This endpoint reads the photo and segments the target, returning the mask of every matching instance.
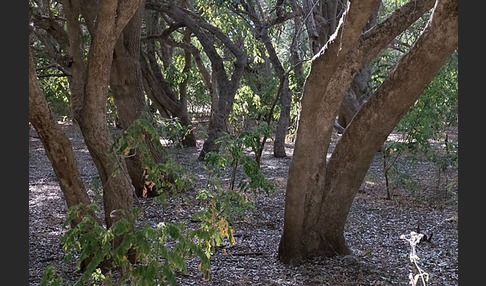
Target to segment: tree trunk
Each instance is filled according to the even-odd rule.
[[[328,163],[326,160],[327,149],[330,139],[330,131],[335,116],[346,88],[366,58],[378,52],[384,43],[391,41],[398,30],[397,21],[410,18],[398,11],[388,19],[395,22],[387,22],[361,37],[359,43],[353,48],[354,37],[348,37],[349,33],[353,34],[359,31],[372,11],[372,7],[380,2],[374,0],[373,5],[365,4],[360,1],[352,1],[345,18],[343,32],[340,24],[337,34],[342,33],[341,48],[336,51],[334,42],[330,41],[325,45],[329,47],[313,60],[310,73],[305,85],[302,103],[302,109],[293,160],[290,166],[286,197],[284,231],[279,247],[279,257],[282,262],[295,264],[314,256],[327,256],[350,253],[344,238],[344,229],[349,209],[376,151],[433,77],[457,46],[457,0],[438,0],[432,16],[425,30],[407,55],[402,59],[383,84],[358,113],[343,134]],[[331,74],[329,79],[318,75],[325,68]],[[385,32],[378,38],[378,32],[384,27],[392,27]],[[325,96],[318,97],[318,91]],[[315,134],[316,129],[320,130],[319,134]],[[308,150],[313,150],[312,154],[308,154]]]
[[[140,66],[140,45],[141,27],[143,16],[143,8],[145,1],[141,1],[141,6],[126,26],[117,41],[114,50],[114,54],[110,78],[110,85],[117,110],[121,127],[125,130],[134,122],[141,117],[143,113],[148,111],[145,101]],[[128,173],[136,192],[137,196],[141,197],[145,186],[144,169],[139,152],[135,152],[134,156],[125,159]]]
[[[380,1],[373,1],[352,1],[348,6],[343,17],[346,21],[341,21],[337,29],[328,42],[314,58],[311,63],[311,70],[305,82],[301,105],[301,110],[293,157],[290,167],[286,193],[284,221],[284,230],[279,247],[279,259],[286,263],[296,264],[312,256],[321,254],[321,240],[318,233],[311,225],[317,223],[319,215],[319,210],[326,173],[326,157],[337,112],[346,88],[353,78],[343,78],[343,74],[356,68],[357,64],[353,63],[349,64],[345,60],[347,53],[356,48],[360,34],[372,10]],[[343,245],[339,245],[340,239],[330,242],[337,252],[346,253],[347,249]]]
[[[300,39],[301,35],[300,34],[303,24],[302,20],[302,16],[295,16],[294,19],[294,33],[290,47],[291,63],[293,67],[294,74],[298,81],[300,83],[300,79],[304,77],[302,57],[299,53]],[[293,3],[292,6],[295,12],[298,8],[296,3]],[[299,84],[299,89],[300,91],[301,84]]]
[[[371,68],[368,62],[357,74],[353,80],[350,87],[346,93],[341,106],[340,110],[338,114],[338,122],[344,129],[350,123],[352,119],[358,111],[363,101],[367,95],[370,95],[371,89],[370,83],[372,74]],[[372,14],[366,25],[364,29],[365,31],[370,29],[377,24],[377,20],[378,12],[380,5],[379,5]]]
[[[49,109],[48,105],[38,81],[35,69],[31,50],[29,45],[29,119],[36,131],[45,149],[46,154],[50,161],[57,178],[67,204],[68,208],[81,204],[81,211],[78,217],[70,224],[73,229],[87,213],[96,218],[95,213],[86,208],[91,202],[84,185],[79,172],[75,155],[73,151],[71,142],[58,125]]]
[[[247,59],[246,53],[239,48],[231,39],[218,28],[211,25],[198,15],[186,10],[181,9],[174,4],[164,5],[154,3],[150,3],[151,8],[162,11],[168,14],[171,18],[187,27],[198,39],[211,62],[212,70],[216,80],[218,93],[218,99],[217,108],[212,115],[208,130],[208,136],[199,155],[199,160],[204,160],[206,154],[212,151],[218,151],[220,144],[216,144],[215,140],[223,136],[227,128],[227,121],[233,105],[234,99]],[[215,37],[235,56],[235,60],[233,64],[234,69],[229,79],[222,58],[218,53],[215,47]]]
[[[80,127],[87,146],[99,173],[103,186],[103,198],[106,226],[110,227],[117,220],[128,215],[128,211],[132,208],[132,201],[134,190],[130,178],[127,173],[125,162],[114,153],[109,151],[114,141],[106,123],[106,103],[108,92],[108,87],[115,43],[125,26],[138,8],[140,3],[136,1],[125,3],[123,9],[119,9],[119,1],[103,1],[99,3],[95,21],[88,15],[83,15],[88,23],[94,23],[91,35],[92,39],[88,56],[88,62],[84,70],[79,68],[85,66],[77,61],[83,61],[80,50],[79,39],[79,33],[80,29],[78,21],[81,5],[76,1],[63,1],[63,7],[66,12],[68,31],[70,38],[70,51],[74,59],[73,66],[78,68],[74,71],[70,84],[72,84],[72,97],[74,118]]]
[[[278,158],[286,157],[285,146],[285,139],[288,132],[288,128],[290,124],[290,112],[292,96],[292,93],[289,87],[288,75],[285,73],[284,78],[283,85],[281,89],[281,93],[280,97],[281,101],[281,107],[279,119],[277,125],[275,134],[274,149],[274,156]]]
[[[158,64],[155,40],[158,38],[161,45],[162,53],[162,58],[171,58],[167,53],[168,49],[163,49],[164,41],[170,42],[167,38],[175,29],[169,28],[170,33],[165,31],[163,36],[157,35],[156,20],[157,14],[146,13],[148,32],[149,33],[146,43],[146,51],[142,60],[142,72],[146,91],[148,96],[155,104],[161,115],[166,118],[177,117],[182,125],[188,128],[193,125],[187,111],[187,91],[188,75],[179,85],[179,95],[175,92],[168,81],[164,77]],[[189,132],[182,141],[183,146],[192,147],[196,146],[196,138],[194,132]],[[186,51],[185,58],[185,65],[182,73],[189,73],[191,66],[191,54]],[[183,41],[189,46],[191,31],[185,31]],[[169,65],[170,60],[165,60],[166,64]]]

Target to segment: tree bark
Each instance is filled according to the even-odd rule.
[[[338,113],[338,122],[344,129],[347,126],[359,109],[366,96],[370,95],[371,89],[370,83],[372,74],[371,69],[368,62],[357,74],[354,78],[344,98],[340,109]],[[365,31],[370,29],[376,25],[377,21],[378,11],[380,6],[379,4],[370,17],[364,29]]]
[[[141,1],[141,4],[134,16],[128,23],[115,44],[114,53],[110,78],[110,85],[115,105],[117,106],[118,118],[122,129],[127,130],[130,125],[142,116],[143,113],[148,111],[145,101],[140,65],[140,45],[141,27],[145,1]],[[141,197],[145,186],[144,169],[139,152],[137,152],[132,156],[125,159],[127,170],[132,182],[137,196]]]
[[[352,78],[346,78],[346,73],[356,68],[356,64],[346,64],[347,53],[356,48],[361,32],[373,9],[381,1],[349,1],[348,6],[335,32],[326,44],[313,59],[311,63],[311,70],[305,82],[293,159],[290,166],[286,193],[284,223],[284,230],[279,247],[279,259],[286,263],[296,264],[314,255],[319,255],[327,248],[322,248],[320,235],[311,225],[317,222],[318,214],[326,172],[326,156],[336,115],[346,87],[350,84]],[[345,245],[340,245],[340,240],[330,242],[337,253],[344,253],[348,251]]]
[[[333,120],[348,85],[363,62],[382,48],[384,43],[392,40],[401,16],[405,16],[398,11],[390,17],[388,22],[376,27],[371,33],[365,33],[357,43],[357,38],[347,35],[357,33],[379,1],[365,4],[361,1],[352,1],[346,13],[344,22],[340,24],[335,35],[342,33],[341,43],[330,41],[326,44],[327,48],[314,58],[304,89],[302,108],[293,160],[290,166],[286,197],[284,230],[279,247],[279,257],[282,262],[295,264],[314,256],[327,256],[350,253],[344,238],[344,228],[350,207],[353,200],[376,151],[433,77],[457,46],[457,0],[438,0],[432,16],[425,30],[407,55],[400,61],[391,74],[373,96],[360,110],[343,134],[328,163],[326,157]],[[318,77],[324,67],[328,67],[327,72],[332,71],[330,77]],[[345,59],[339,58],[343,55],[336,54],[336,45],[340,45],[339,53],[346,53]],[[391,32],[382,30],[385,25],[389,25]],[[325,95],[318,98],[319,90]],[[321,131],[316,136],[315,129]],[[307,154],[308,150],[313,150],[312,154]],[[383,31],[381,35],[376,32]]]
[[[60,128],[50,110],[39,83],[37,77],[30,45],[29,47],[29,119],[36,131],[45,149],[46,154],[51,163],[64,196],[68,208],[81,204],[81,210],[78,217],[72,221],[71,226],[73,229],[82,219],[88,213],[97,219],[97,217],[94,212],[86,208],[91,202],[79,172],[75,155],[73,151],[71,142]]]
[[[103,186],[103,198],[106,226],[109,227],[117,220],[128,215],[128,211],[132,208],[132,200],[134,191],[131,180],[127,173],[125,162],[114,153],[109,151],[114,141],[106,123],[106,103],[108,92],[108,86],[113,57],[113,53],[116,41],[124,28],[139,6],[139,1],[122,1],[108,0],[99,3],[95,21],[87,15],[84,15],[87,23],[95,22],[91,35],[92,39],[88,56],[88,60],[85,70],[77,69],[70,82],[72,86],[72,99],[75,120],[79,125],[91,156],[98,170]],[[63,1],[63,7],[66,12],[68,31],[70,38],[70,43],[80,43],[79,38],[80,27],[77,21],[81,10],[81,4],[76,1]],[[77,64],[81,67],[76,61],[83,61],[80,52],[80,45],[74,46],[70,47],[74,60],[73,65]]]
[[[328,193],[321,207],[321,216],[318,223],[319,226],[327,225],[327,221],[335,221],[341,231],[344,227],[347,215],[352,202],[364,178],[376,151],[383,143],[387,137],[432,80],[440,68],[457,47],[458,41],[457,0],[439,0],[436,4],[432,17],[422,34],[410,50],[400,61],[383,84],[360,110],[344,133],[329,161],[325,189]]]

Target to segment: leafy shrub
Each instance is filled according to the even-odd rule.
[[[76,260],[78,270],[87,261],[82,274],[74,285],[86,285],[100,280],[106,285],[111,285],[115,282],[119,285],[126,283],[133,285],[177,285],[176,276],[177,272],[187,273],[187,260],[195,255],[200,261],[198,268],[203,274],[205,279],[209,279],[210,265],[210,257],[215,246],[220,246],[226,238],[232,246],[234,239],[228,222],[225,218],[222,204],[212,202],[209,207],[195,214],[194,218],[201,221],[200,228],[194,230],[186,228],[185,223],[171,223],[163,222],[154,227],[143,223],[137,226],[136,221],[139,216],[139,210],[135,208],[128,216],[117,221],[108,229],[98,224],[95,218],[88,215],[74,228],[68,230],[61,240],[63,249],[66,253],[65,262]],[[62,285],[62,278],[57,278],[54,267],[48,266],[44,272],[43,280],[41,285]],[[69,209],[67,219],[63,227],[67,228],[72,220],[77,216],[79,205]],[[136,260],[132,261],[126,256],[131,249],[136,255]],[[102,272],[100,267],[102,263],[109,263],[108,270]],[[117,247],[113,247],[116,237],[123,237]],[[92,204],[91,208],[98,208]]]
[[[178,117],[172,118],[166,118],[158,117],[157,120],[160,123],[156,124],[157,127],[157,131],[160,137],[166,139],[170,146],[179,147],[183,147],[183,142],[188,134],[193,131],[192,126],[186,126],[182,125]]]
[[[216,144],[222,144],[219,152],[210,152],[206,154],[205,161],[207,166],[211,166],[220,177],[223,173],[222,171],[229,167],[231,169],[230,190],[234,190],[237,171],[240,164],[243,168],[244,177],[240,181],[238,185],[239,189],[245,192],[251,190],[255,192],[263,191],[268,194],[274,187],[271,183],[266,180],[260,169],[260,159],[264,141],[260,141],[262,136],[270,136],[270,127],[265,122],[248,131],[244,132],[234,139],[228,134],[216,140]],[[245,154],[244,149],[249,148],[255,153],[255,158]]]
[[[186,132],[176,120],[170,121],[170,123],[155,127],[153,122],[144,118],[140,118],[133,123],[127,130],[116,139],[111,151],[115,152],[123,158],[132,156],[136,152],[139,154],[145,169],[146,181],[160,194],[163,200],[167,194],[173,194],[178,192],[187,188],[191,181],[190,177],[185,169],[171,158],[160,142],[161,133],[165,136],[173,136],[169,138],[180,145],[183,139],[180,135]],[[159,150],[163,155],[165,160],[162,163],[155,160],[146,140],[150,140],[153,146]]]
[[[450,58],[442,67],[434,79],[407,113],[396,126],[395,131],[402,136],[396,140],[388,140],[385,145],[384,155],[385,177],[392,179],[391,185],[404,186],[413,193],[417,187],[410,175],[406,174],[395,165],[399,158],[405,159],[413,164],[422,158],[436,165],[436,190],[438,191],[441,184],[441,174],[452,166],[457,166],[458,154],[458,146],[457,141],[451,140],[446,132],[448,128],[457,126],[458,116],[457,110],[458,104],[458,94],[457,51]],[[374,77],[374,81],[385,76],[378,65]],[[385,64],[390,60],[382,57]]]

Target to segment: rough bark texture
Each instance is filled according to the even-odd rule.
[[[140,45],[141,27],[143,16],[143,9],[145,1],[141,1],[140,7],[124,29],[117,41],[114,49],[114,53],[110,79],[110,85],[112,92],[114,101],[117,108],[118,117],[121,127],[125,130],[134,122],[140,118],[143,113],[148,111],[144,96],[140,65]],[[125,159],[127,170],[138,197],[142,195],[145,183],[144,174],[144,168],[142,164],[140,155],[137,151],[133,156]]]
[[[383,44],[392,40],[398,29],[376,34],[383,26],[378,25],[373,32],[364,34],[358,43],[359,33],[378,1],[351,1],[343,23],[339,26],[335,35],[340,35],[340,42],[329,41],[321,52],[313,60],[310,73],[305,85],[298,131],[293,160],[290,166],[286,197],[284,231],[279,247],[279,257],[282,262],[294,264],[313,256],[327,256],[349,253],[343,234],[348,212],[353,200],[376,151],[397,123],[431,80],[439,68],[457,46],[457,1],[438,1],[431,20],[422,35],[410,51],[400,62],[390,76],[372,98],[364,105],[345,131],[329,162],[325,161],[334,118],[348,85],[363,63],[383,48]],[[402,12],[398,11],[390,19],[396,19],[387,23],[395,27],[404,22],[399,20]],[[321,76],[324,69],[331,72],[329,76]],[[314,150],[310,155],[307,150]]]
[[[383,84],[360,110],[346,130],[331,157],[328,164],[328,171],[325,188],[328,194],[322,206],[322,214],[318,225],[326,225],[326,221],[341,218],[338,224],[343,228],[352,202],[364,178],[376,151],[383,143],[403,116],[418,98],[422,92],[432,80],[440,68],[457,47],[458,41],[457,0],[438,0],[430,21],[420,37],[405,56],[400,61]]]
[[[345,90],[343,86],[348,86],[352,79],[345,73],[355,68],[356,64],[344,65],[346,54],[357,46],[360,34],[373,9],[380,1],[350,1],[337,29],[328,42],[313,59],[311,65],[311,70],[305,82],[303,96],[301,102],[301,110],[293,158],[289,171],[289,177],[287,186],[284,221],[284,230],[279,247],[279,258],[282,262],[295,264],[313,255],[320,255],[329,249],[320,246],[321,239],[315,229],[318,217],[317,209],[320,205],[320,201],[326,173],[326,156],[336,115]],[[331,241],[336,252],[343,253],[347,252],[345,246],[336,241]]]
[[[127,173],[125,162],[114,153],[109,151],[113,143],[113,139],[106,123],[106,101],[108,93],[108,86],[113,57],[113,52],[116,41],[124,28],[139,6],[140,1],[103,1],[99,3],[95,22],[92,13],[83,15],[90,29],[92,39],[89,52],[87,66],[76,62],[83,61],[79,43],[80,29],[78,19],[81,9],[80,3],[76,1],[64,1],[63,6],[66,14],[68,30],[71,45],[69,50],[73,56],[73,67],[77,67],[70,81],[71,87],[74,118],[79,125],[89,151],[98,170],[103,186],[103,198],[106,226],[110,227],[115,221],[122,217],[131,209],[134,190],[130,178]],[[89,23],[94,23],[91,27]]]
[[[37,78],[31,51],[29,46],[29,119],[36,131],[45,149],[47,157],[49,158],[67,204],[67,208],[82,204],[80,216],[72,222],[71,226],[74,227],[79,223],[88,210],[85,207],[91,203],[80,175],[71,142],[58,125],[49,109],[48,105]],[[91,210],[90,215],[96,216]]]
[[[372,73],[371,68],[367,62],[363,67],[356,75],[353,80],[341,104],[341,107],[338,114],[338,122],[343,128],[347,128],[346,127],[358,111],[363,101],[367,95],[370,95],[371,89],[371,79]],[[372,14],[366,25],[364,29],[365,31],[370,29],[377,24],[377,20],[378,12],[380,5],[379,5]]]

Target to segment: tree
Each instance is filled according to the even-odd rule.
[[[373,57],[416,19],[427,10],[428,1],[411,1],[392,14],[388,19],[362,34],[363,29],[371,14],[380,2],[375,0],[367,1],[348,1],[346,9],[335,32],[326,44],[312,60],[310,72],[305,82],[293,159],[290,166],[286,194],[284,222],[284,231],[279,245],[278,258],[285,263],[295,264],[314,256],[328,256],[351,253],[344,239],[344,228],[350,207],[376,152],[396,125],[432,79],[441,66],[456,48],[458,39],[457,0],[437,0],[432,16],[422,34],[407,54],[402,58],[382,85],[361,108],[344,132],[329,160],[326,158],[334,121],[347,88],[362,65]]]
[[[143,57],[141,63],[145,86],[145,90],[148,96],[154,103],[160,114],[166,117],[177,117],[183,126],[189,128],[192,124],[187,111],[187,86],[189,79],[188,73],[191,67],[191,54],[188,50],[184,52],[184,66],[181,73],[182,79],[176,84],[178,91],[171,87],[171,83],[163,76],[162,69],[159,65],[157,59],[157,55],[164,60],[164,64],[169,73],[177,73],[174,69],[171,61],[172,49],[167,43],[176,43],[168,37],[180,27],[177,25],[170,25],[163,33],[158,33],[158,27],[160,19],[160,13],[149,11],[146,15],[146,31],[147,35],[144,40],[146,48],[143,52]],[[184,137],[183,145],[192,147],[196,146],[196,138],[194,133],[192,131]],[[184,32],[184,42],[190,41],[191,32]],[[160,54],[156,49],[156,40],[160,43]]]
[[[186,9],[182,9],[174,4],[162,5],[152,2],[148,7],[159,10],[165,13],[175,21],[182,24],[194,33],[203,47],[206,54],[211,62],[212,72],[217,85],[218,94],[217,106],[212,112],[211,118],[208,131],[208,137],[205,141],[199,156],[199,160],[203,160],[206,154],[212,151],[218,151],[219,145],[215,141],[223,135],[227,128],[227,120],[233,106],[234,98],[240,80],[247,61],[247,54],[238,45],[234,43],[230,37],[222,32],[219,28],[212,25],[205,21],[201,16]],[[224,64],[223,58],[218,54],[215,37],[231,52],[235,58],[231,69],[232,73],[230,78],[227,74],[227,69]]]
[[[112,65],[110,75],[110,86],[115,104],[117,108],[117,114],[119,121],[121,127],[125,130],[144,114],[148,112],[148,107],[145,101],[144,89],[140,64],[140,37],[145,1],[141,1],[140,5],[135,14],[127,24],[118,38],[114,48]],[[133,154],[125,159],[127,170],[138,197],[142,196],[145,185],[144,170],[139,153],[136,149]],[[159,153],[156,148],[151,148],[153,156],[157,158],[163,157]],[[147,145],[151,142],[150,137],[147,135]]]
[[[37,132],[46,152],[46,154],[52,165],[65,199],[68,208],[79,205],[81,205],[79,217],[72,221],[71,227],[75,227],[88,212],[94,217],[96,217],[94,213],[86,208],[91,202],[87,193],[77,166],[77,162],[72,148],[72,144],[57,123],[50,111],[38,80],[31,49],[29,46],[29,120]]]
[[[292,96],[292,92],[289,87],[289,75],[285,70],[269,35],[269,29],[273,26],[281,23],[295,16],[296,12],[285,14],[279,11],[283,10],[282,3],[277,3],[276,12],[276,16],[272,17],[263,11],[263,9],[259,1],[254,1],[249,0],[245,1],[240,1],[242,8],[239,8],[238,5],[233,5],[232,10],[243,16],[247,15],[249,19],[253,24],[253,33],[257,39],[263,43],[266,49],[270,61],[280,81],[279,91],[276,97],[279,97],[281,102],[281,110],[276,130],[274,145],[274,157],[286,157],[285,146],[285,139],[290,122],[290,111]],[[274,114],[269,114],[269,119]]]
[[[126,25],[139,7],[140,1],[118,1],[114,0],[100,1],[98,6],[82,1],[63,1],[63,7],[66,17],[69,42],[69,54],[72,60],[70,86],[74,119],[79,125],[91,156],[99,173],[103,186],[103,201],[106,227],[109,227],[117,220],[128,215],[128,211],[132,208],[132,201],[134,194],[134,189],[124,161],[114,153],[109,151],[114,142],[106,122],[106,104],[108,93],[108,87],[113,58],[113,52],[118,38]],[[91,41],[86,62],[80,40],[82,29],[78,20],[80,16],[84,18],[91,36]]]
[[[313,56],[317,54],[337,28],[338,20],[342,15],[345,8],[344,2],[335,0],[327,1],[320,1],[313,3],[308,0],[303,0],[302,9],[305,15],[305,21],[308,37],[309,46]],[[371,72],[368,64],[364,64],[351,83],[341,104],[341,108],[338,114],[338,120],[335,126],[341,133],[357,112],[365,96],[369,95],[370,89],[369,84],[371,77]],[[374,26],[376,23],[379,5],[378,5],[371,15],[364,29],[367,30]]]

